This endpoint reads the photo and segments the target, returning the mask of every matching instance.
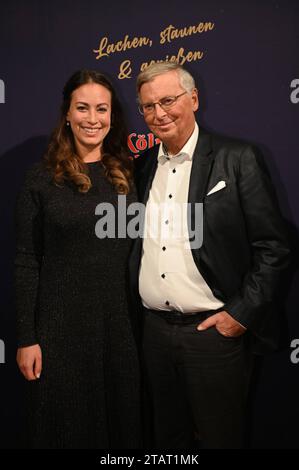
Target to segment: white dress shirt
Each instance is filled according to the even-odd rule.
[[[215,297],[195,265],[190,247],[189,236],[187,224],[187,208],[189,185],[193,154],[197,143],[199,132],[197,123],[190,138],[178,154],[170,157],[164,151],[161,142],[158,154],[158,163],[146,207],[144,240],[139,279],[139,290],[143,305],[147,308],[157,310],[176,310],[186,313],[191,313],[221,308],[225,304]]]

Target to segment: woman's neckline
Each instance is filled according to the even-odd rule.
[[[100,160],[96,160],[94,161],[86,162],[84,163],[88,165],[97,164],[101,162],[101,160]]]

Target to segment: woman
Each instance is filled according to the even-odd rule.
[[[110,82],[99,72],[82,70],[75,73],[65,85],[60,122],[51,139],[45,160],[29,171],[17,205],[16,299],[19,346],[16,358],[20,369],[28,382],[28,421],[30,446],[36,448],[133,448],[138,446],[139,424],[138,410],[139,386],[137,353],[128,312],[125,284],[126,275],[125,268],[130,243],[127,238],[98,238],[95,232],[96,221],[95,208],[101,202],[110,203],[116,208],[119,194],[125,194],[127,205],[135,199],[131,194],[132,169],[126,146],[127,135],[120,106]]]

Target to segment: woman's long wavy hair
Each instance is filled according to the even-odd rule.
[[[67,125],[67,121],[66,117],[69,110],[73,91],[85,84],[90,83],[95,83],[101,85],[111,92],[111,127],[109,132],[105,138],[102,145],[102,162],[105,169],[105,176],[112,184],[117,193],[122,194],[128,194],[131,187],[133,166],[129,154],[127,144],[127,131],[121,106],[113,88],[109,80],[99,72],[83,69],[74,73],[67,82],[63,90],[63,99],[61,110],[60,119],[58,125],[52,134],[45,157],[47,163],[47,167],[52,171],[55,183],[59,185],[68,180],[73,182],[77,187],[79,192],[86,193],[90,189],[92,184],[88,175],[88,167],[84,162],[77,152],[73,135],[71,128]]]

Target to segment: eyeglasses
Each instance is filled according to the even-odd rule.
[[[176,102],[178,98],[186,94],[188,92],[186,91],[176,96],[170,96],[163,98],[159,101],[151,103],[141,104],[140,103],[138,107],[139,111],[142,115],[146,115],[154,113],[154,112],[156,108],[154,107],[158,104],[164,111],[168,111]]]

